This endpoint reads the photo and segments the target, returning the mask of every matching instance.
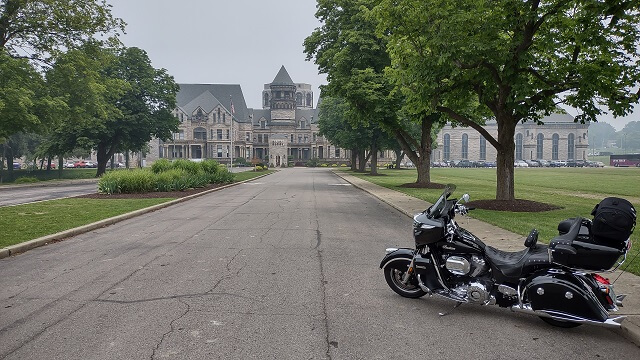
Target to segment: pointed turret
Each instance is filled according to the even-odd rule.
[[[288,73],[286,69],[283,65],[274,79],[271,84],[272,85],[295,85],[293,81]]]

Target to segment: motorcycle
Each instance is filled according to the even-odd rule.
[[[459,200],[449,199],[456,187],[449,183],[435,204],[414,217],[413,230],[416,248],[388,248],[380,265],[388,285],[395,293],[408,298],[418,298],[427,294],[439,296],[456,302],[454,309],[463,304],[496,305],[518,312],[536,315],[551,325],[566,328],[589,324],[620,328],[624,316],[612,316],[618,309],[626,295],[616,295],[611,282],[596,272],[614,270],[626,260],[626,255],[631,246],[630,236],[635,226],[636,214],[632,205],[624,199],[608,198],[599,203],[592,213],[595,217],[593,221],[579,217],[566,220],[558,224],[559,235],[551,240],[548,245],[538,244],[538,232],[534,228],[524,241],[525,249],[517,252],[501,251],[485,244],[477,237],[457,224],[455,215],[465,215],[474,208],[465,206],[470,196],[465,193]]]

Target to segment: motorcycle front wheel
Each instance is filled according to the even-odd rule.
[[[403,260],[398,264],[390,265],[384,268],[384,274],[386,282],[392,290],[403,297],[412,298],[418,298],[423,296],[427,293],[419,287],[415,278],[411,277],[405,285],[402,281],[411,261],[407,259],[406,264]]]

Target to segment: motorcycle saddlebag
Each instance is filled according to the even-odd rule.
[[[581,318],[601,322],[605,321],[608,317],[608,313],[591,290],[585,286],[582,282],[573,275],[568,273],[554,273],[545,271],[535,274],[528,279],[525,288],[525,296],[531,304],[533,310],[547,312],[554,315],[563,314],[567,314]]]
[[[630,202],[624,199],[613,197],[607,197],[595,206],[591,214],[594,218],[592,224],[592,234],[596,243],[621,248],[625,242],[633,232],[636,222],[637,217],[636,210]]]

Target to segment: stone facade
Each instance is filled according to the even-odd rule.
[[[267,163],[271,166],[286,166],[291,161],[295,164],[303,163],[313,158],[328,162],[345,163],[350,160],[350,153],[332,145],[323,137],[319,135],[317,110],[313,105],[313,93],[309,84],[294,83],[283,66],[272,82],[264,86],[262,109],[253,109],[246,106],[240,85],[196,84],[180,84],[180,90],[177,96],[178,107],[172,112],[180,121],[179,130],[170,141],[154,140],[149,144],[149,153],[145,157],[147,165],[159,158],[215,159],[221,163],[229,163],[233,152],[233,159],[240,157],[257,162]]]
[[[543,125],[528,122],[517,124],[514,141],[516,145],[515,160],[586,160],[588,147],[588,124],[575,123],[572,116],[565,114],[554,114],[542,119]],[[450,125],[446,125],[439,133],[437,139],[438,146],[433,152],[433,161],[461,160],[466,159],[476,161],[496,161],[497,155],[495,148],[488,142],[474,129],[466,127],[458,127],[454,128]],[[497,123],[493,121],[488,123],[483,127],[497,139]]]

